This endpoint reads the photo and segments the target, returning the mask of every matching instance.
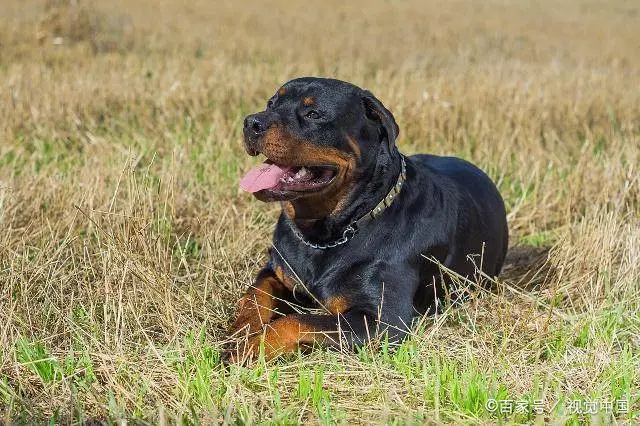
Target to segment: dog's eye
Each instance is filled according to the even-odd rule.
[[[271,109],[272,108],[274,104],[274,100],[273,99],[269,99],[271,100],[268,100],[266,107],[267,109]]]
[[[320,118],[320,114],[317,111],[311,110],[312,111],[308,111],[305,115],[306,118],[313,119],[318,119]]]

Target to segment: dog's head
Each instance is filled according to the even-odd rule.
[[[345,198],[362,172],[375,166],[379,152],[392,152],[399,129],[391,112],[371,93],[349,83],[338,80],[306,77],[292,80],[280,88],[269,100],[264,111],[246,117],[244,123],[244,141],[247,152],[253,156],[261,154],[267,157],[265,162],[248,173],[241,182],[241,187],[263,201],[291,201],[312,203],[316,205],[316,215],[327,215],[334,211],[341,200]]]

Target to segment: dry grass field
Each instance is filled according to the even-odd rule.
[[[80,423],[84,421],[208,424],[217,423],[473,423],[636,424],[640,419],[640,34],[640,3],[632,0],[585,0],[321,1],[268,0],[263,2],[164,1],[3,0],[0,21],[0,422]],[[507,205],[512,247],[506,268],[492,289],[415,327],[411,338],[393,351],[383,342],[353,354],[325,350],[247,367],[222,367],[219,355],[224,330],[235,312],[235,303],[263,262],[279,206],[262,204],[238,189],[239,177],[260,159],[248,158],[241,145],[241,123],[245,114],[262,109],[269,96],[287,79],[304,75],[333,76],[368,88],[393,111],[402,131],[397,145],[405,153],[425,152],[461,156],[481,166],[497,182]]]

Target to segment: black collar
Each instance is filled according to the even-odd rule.
[[[401,165],[401,169],[396,183],[389,192],[374,208],[358,219],[350,223],[344,231],[341,238],[324,244],[314,244],[305,239],[303,235],[292,220],[288,221],[295,236],[304,244],[312,248],[322,250],[332,248],[344,244],[352,238],[361,228],[365,226],[377,217],[387,208],[391,205],[393,201],[400,192],[406,179],[406,165],[404,156],[400,153]]]

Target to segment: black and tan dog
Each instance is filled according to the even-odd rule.
[[[450,292],[452,281],[443,276],[437,262],[463,277],[473,278],[479,268],[490,277],[499,274],[507,250],[508,232],[504,204],[498,191],[488,176],[471,164],[458,158],[427,155],[402,156],[395,145],[399,130],[392,114],[369,92],[337,79],[300,78],[285,83],[268,102],[265,111],[246,117],[244,124],[245,149],[251,155],[263,154],[268,159],[242,179],[241,187],[263,201],[280,201],[283,207],[274,234],[269,260],[239,303],[239,314],[229,332],[231,336],[249,335],[248,345],[236,347],[227,354],[234,360],[239,355],[255,355],[263,338],[266,358],[295,350],[301,345],[319,344],[352,346],[364,343],[385,331],[392,342],[402,339],[416,317],[435,311],[437,301]],[[326,314],[294,314],[288,302],[324,308]]]

